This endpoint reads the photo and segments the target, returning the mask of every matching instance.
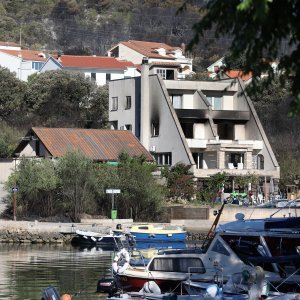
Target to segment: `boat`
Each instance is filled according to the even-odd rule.
[[[137,291],[141,289],[144,283],[151,279],[158,283],[163,292],[178,290],[182,281],[186,280],[188,274],[191,274],[193,280],[205,282],[210,282],[220,275],[220,269],[224,275],[224,282],[228,281],[231,275],[243,271],[249,271],[258,266],[264,270],[266,279],[271,285],[273,291],[280,292],[299,292],[300,272],[300,217],[275,218],[274,214],[265,219],[254,219],[246,220],[243,214],[236,214],[236,221],[217,226],[225,203],[224,203],[218,213],[217,217],[201,247],[196,249],[163,250],[153,257],[145,268],[135,268],[129,265],[123,272],[116,275],[124,286],[131,291]]]
[[[41,292],[41,300],[49,300],[47,299],[56,300],[61,300],[59,293],[55,287],[51,286],[48,287],[44,288],[43,288]]]
[[[183,242],[185,241],[187,236],[187,232],[184,230],[180,228],[168,228],[161,226],[155,226],[152,224],[143,224],[141,225],[136,225],[131,227],[130,232],[135,238],[136,242],[146,242],[151,241],[155,242],[159,241],[168,242],[178,242],[182,241]]]
[[[95,246],[95,245],[99,246],[110,247],[113,249],[119,249],[123,247],[123,241],[122,243],[123,236],[119,235],[109,234],[104,234],[96,232],[79,230],[75,230],[76,235],[72,238],[71,243],[73,245],[90,245]]]

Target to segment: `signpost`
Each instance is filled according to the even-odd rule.
[[[14,196],[13,199],[14,199],[13,204],[13,217],[15,222],[16,220],[16,194],[19,190],[19,187],[17,186],[15,186],[11,188],[11,192],[12,191]]]
[[[119,189],[106,189],[106,193],[109,194],[113,195],[112,196],[112,204],[111,215],[111,219],[113,220],[117,218],[117,210],[114,209],[114,194],[118,194],[122,191]]]

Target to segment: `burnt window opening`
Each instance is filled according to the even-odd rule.
[[[192,155],[195,163],[196,169],[202,169],[203,167],[203,153],[201,152],[193,152]]]
[[[151,132],[153,137],[159,136],[159,122],[153,122],[152,125]]]
[[[242,164],[244,161],[244,154],[242,153],[230,153],[229,158],[229,163],[233,164],[233,165],[236,169],[238,166],[238,164]]]
[[[231,123],[219,123],[217,126],[218,133],[219,139],[229,140],[233,140],[234,138],[234,125]]]
[[[193,123],[181,123],[181,126],[184,134],[186,138],[191,138],[192,140],[193,136]]]

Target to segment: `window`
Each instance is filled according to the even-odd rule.
[[[222,97],[214,97],[208,96],[206,97],[208,101],[212,106],[212,109],[215,110],[222,110],[222,104],[223,100],[222,102]]]
[[[112,106],[111,110],[114,111],[118,110],[118,97],[112,97]]]
[[[125,127],[126,130],[132,131],[132,125],[130,124],[126,124]]]
[[[42,62],[32,62],[32,69],[35,70],[39,70],[43,67],[44,63]]]
[[[234,168],[238,168],[239,164],[242,164],[244,160],[244,154],[242,153],[230,153],[229,164],[232,164]]]
[[[193,267],[193,273],[205,273],[205,268],[200,258],[186,257],[159,257],[161,258],[156,258],[154,259],[149,267],[149,271],[177,272],[188,273],[189,273],[190,269],[190,267]]]
[[[106,75],[106,82],[110,81],[111,79],[111,75],[112,74],[108,73]]]
[[[96,73],[91,73],[91,79],[92,81],[96,81]]]
[[[166,69],[158,69],[157,68],[156,73],[162,77],[162,79],[166,79]]]
[[[263,170],[264,168],[264,156],[262,154],[258,154],[257,157],[257,169]]]
[[[172,104],[175,109],[182,109],[183,107],[183,105],[182,101],[183,103],[182,95],[171,95],[171,100]]]
[[[203,167],[203,153],[193,152],[195,153],[192,153],[196,166],[196,169],[202,169]]]
[[[152,132],[152,137],[160,136],[159,135],[159,122],[154,122],[153,121],[151,130]]]
[[[165,153],[154,153],[153,155],[158,165],[172,165],[172,154],[171,152],[167,152]]]
[[[131,96],[126,96],[126,102],[125,109],[130,109],[131,107]]]

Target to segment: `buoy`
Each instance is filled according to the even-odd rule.
[[[61,300],[71,300],[72,298],[72,296],[68,294],[64,294],[61,296]]]

